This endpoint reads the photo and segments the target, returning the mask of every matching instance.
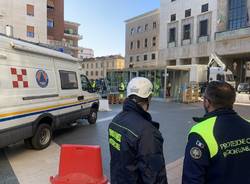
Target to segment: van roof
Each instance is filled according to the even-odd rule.
[[[75,62],[80,61],[78,58],[75,58],[68,54],[57,51],[49,48],[44,45],[42,45],[39,43],[35,43],[25,40],[19,39],[12,37],[8,37],[7,35],[0,33],[0,38],[10,40],[10,45],[11,45],[13,49],[22,50],[22,51],[31,52],[36,54],[49,56],[57,58],[59,58]]]

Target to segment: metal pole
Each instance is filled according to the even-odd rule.
[[[167,80],[167,66],[164,71],[164,99],[166,99],[166,94]]]

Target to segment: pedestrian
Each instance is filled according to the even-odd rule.
[[[109,140],[111,159],[110,166],[111,184],[167,184],[167,180],[163,150],[163,139],[159,129],[159,123],[152,121],[151,115],[147,112],[149,108],[153,87],[152,83],[148,79],[141,77],[136,77],[129,82],[127,89],[127,97],[124,103],[122,112],[119,113],[112,121],[109,125]]]
[[[250,123],[246,120],[238,115],[233,109],[233,105],[236,97],[235,89],[229,84],[225,82],[214,81],[209,83],[205,91],[203,104],[206,112],[205,116],[202,118],[193,118],[198,123],[190,130],[188,141],[186,148],[183,171],[182,183],[186,184],[250,184],[250,170],[249,166],[250,160]]]
[[[119,93],[119,99],[122,100],[123,100],[124,96],[125,89],[125,85],[123,81],[124,80],[122,80],[119,85],[118,89]]]
[[[171,89],[171,85],[172,87],[170,80],[167,85],[167,96],[170,97],[171,95],[170,93]]]
[[[96,80],[93,80],[91,84],[92,88],[95,89],[96,89]]]

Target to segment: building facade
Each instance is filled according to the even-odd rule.
[[[64,37],[64,1],[62,0],[48,0],[47,3],[47,26],[48,36],[47,34],[48,40],[62,41]]]
[[[94,80],[104,78],[108,77],[107,76],[107,72],[110,70],[118,70],[122,71],[125,67],[125,61],[123,57],[119,55],[112,55],[110,56],[106,56],[93,58],[89,58],[83,59],[82,66],[82,68],[85,74],[90,80]]]
[[[157,9],[152,11],[138,16],[125,21],[126,25],[126,35],[125,54],[126,68],[149,68],[157,66],[158,62],[159,37],[159,33],[160,27],[159,29],[160,18],[159,20],[160,14],[159,9]]]
[[[159,53],[160,31],[160,11],[161,10],[157,9],[140,15],[125,21],[126,25],[126,35],[125,52],[126,70],[122,73],[116,71],[110,72],[109,77],[113,83],[119,83],[119,79],[117,82],[117,78],[121,78],[125,81],[128,81],[136,76],[145,77],[151,80],[154,85],[154,97],[164,97],[164,87],[165,79],[164,74],[165,70],[162,64],[159,59]]]
[[[33,42],[47,44],[47,12],[46,8],[47,4],[47,0],[39,0],[41,1],[29,0],[1,0],[0,3],[0,33],[7,34],[14,37]]]
[[[250,82],[250,27],[249,29],[250,23],[249,17],[250,13],[250,0],[218,0],[218,8],[217,31],[215,34],[215,41],[216,39],[215,48],[216,52],[220,55],[227,65],[229,69],[233,72],[237,83],[244,82]]]
[[[89,48],[87,48],[79,47],[78,56],[78,58],[82,59],[89,58],[94,58],[94,50]]]
[[[160,11],[161,12],[160,19],[160,61],[164,66],[175,65],[208,64],[210,54],[214,51],[214,33],[216,32],[217,12],[217,1],[213,0],[201,0],[197,1],[193,0],[173,0],[169,1],[165,0],[161,0]]]
[[[82,39],[82,36],[78,34],[78,29],[80,25],[79,23],[68,21],[64,21],[64,40],[67,44],[71,51],[71,53],[70,54],[75,57],[78,57],[79,48],[78,45],[78,41]]]
[[[241,82],[246,82],[250,80],[249,71],[247,66],[249,66],[250,56],[249,49],[250,51],[250,31],[249,26],[250,0],[203,0],[199,1],[189,0],[173,0],[169,1],[165,0],[161,0],[160,13],[160,30],[159,63],[166,66],[176,66],[200,64],[207,64],[212,53],[218,54],[226,65],[234,74],[237,84]],[[182,80],[179,82],[191,82],[186,80]],[[195,3],[195,7],[191,5]]]
[[[5,0],[0,0],[0,33],[4,34],[25,40],[37,43],[44,46],[63,52],[70,54],[75,57],[78,57],[78,41],[83,38],[78,33],[78,29],[80,24],[74,22],[64,21],[64,0],[42,0],[38,1],[32,0],[20,0],[16,1],[12,0],[4,1]]]
[[[48,40],[48,44],[49,44],[51,48],[67,53],[75,57],[78,57],[78,52],[79,50],[78,45],[78,41],[83,38],[78,33],[78,29],[80,25],[80,24],[74,22],[66,21],[64,19],[64,0],[47,0],[47,20]]]

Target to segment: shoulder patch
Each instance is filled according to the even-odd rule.
[[[205,146],[204,145],[201,141],[197,140],[196,143],[197,146],[203,149],[204,149]]]
[[[200,159],[202,156],[202,150],[201,152],[200,148],[196,147],[193,147],[190,151],[190,153],[191,157],[195,159],[196,160]]]

